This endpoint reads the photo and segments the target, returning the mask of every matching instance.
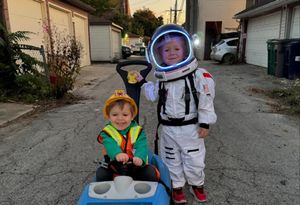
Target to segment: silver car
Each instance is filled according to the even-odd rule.
[[[212,50],[210,56],[211,59],[214,60],[218,61],[225,64],[232,64],[236,61],[237,51],[237,47],[239,40],[238,38],[230,38],[226,39],[223,39],[218,43],[212,47]]]

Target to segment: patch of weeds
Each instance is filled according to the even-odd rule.
[[[284,110],[286,110],[292,114],[300,114],[300,79],[298,79],[291,85],[280,89],[276,89],[265,92],[266,95],[272,98],[277,99],[279,104],[281,105],[280,107]]]

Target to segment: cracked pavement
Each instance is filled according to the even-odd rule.
[[[251,92],[251,88],[266,89],[283,86],[282,80],[271,76],[267,76],[264,68],[248,65],[223,65],[209,61],[200,62],[201,67],[207,68],[214,76],[216,83],[216,93],[215,106],[218,117],[217,123],[211,127],[210,135],[206,140],[206,179],[205,186],[208,193],[208,204],[226,204],[230,205],[251,204],[300,204],[299,175],[299,116],[289,116],[285,114],[274,112],[271,105],[277,102],[262,95]],[[80,78],[80,86],[73,92],[86,96],[85,100],[81,100],[76,104],[55,108],[14,123],[0,129],[0,205],[29,205],[33,204],[46,205],[76,204],[85,185],[93,180],[97,166],[96,162],[102,158],[101,151],[96,139],[98,132],[105,124],[102,114],[102,109],[104,102],[115,89],[124,88],[121,79],[115,71],[115,64],[107,65],[104,69],[102,63],[94,69],[92,74],[85,70],[86,77]],[[144,127],[149,139],[150,146],[153,147],[156,125],[156,105],[145,100],[142,95],[140,106],[140,122]],[[188,192],[188,185],[184,190],[188,198],[188,204],[198,204]],[[150,73],[148,80],[153,78]]]

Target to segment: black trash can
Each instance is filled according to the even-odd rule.
[[[271,75],[275,75],[275,59],[276,61],[275,43],[279,42],[278,41],[277,39],[271,39],[267,41],[268,60],[267,64],[268,64],[267,70],[267,74]]]
[[[275,55],[274,66],[274,75],[277,77],[285,77],[285,61],[286,63],[285,54],[287,44],[290,42],[290,39],[282,39],[274,41],[274,51]]]
[[[285,71],[284,73],[285,77],[291,80],[293,80],[300,77],[300,39],[290,39],[288,43],[286,44],[285,55]]]
[[[145,47],[140,47],[140,54],[141,56],[145,56],[145,49],[146,51]]]

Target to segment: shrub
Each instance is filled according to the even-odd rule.
[[[50,80],[52,89],[52,94],[57,98],[62,98],[69,90],[73,89],[75,80],[80,70],[80,60],[82,49],[81,43],[74,38],[76,37],[69,35],[65,35],[57,30],[56,27],[52,26],[53,27],[51,31],[47,30],[50,37],[50,42],[47,46],[47,59],[50,76]]]
[[[0,33],[3,33],[0,37],[0,101],[6,101],[10,99],[15,99],[27,102],[31,102],[36,100],[40,98],[44,99],[46,95],[49,96],[49,86],[47,82],[43,76],[38,72],[36,65],[40,65],[40,62],[31,56],[23,52],[20,46],[19,41],[25,41],[29,39],[28,35],[33,33],[26,31],[18,31],[10,33],[0,24]]]

